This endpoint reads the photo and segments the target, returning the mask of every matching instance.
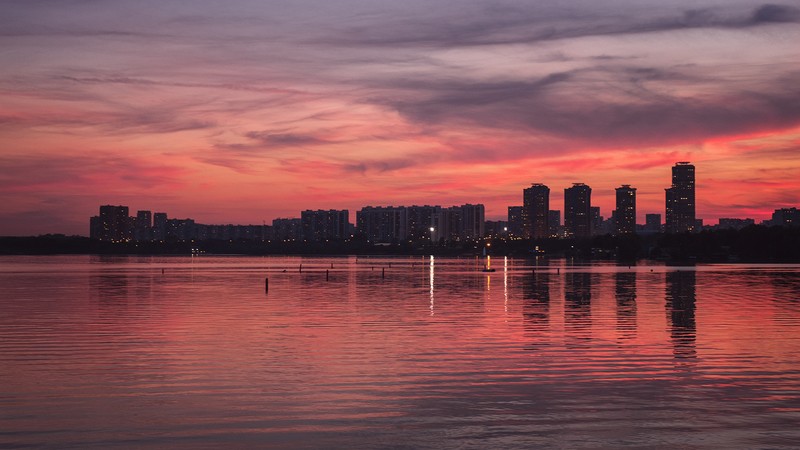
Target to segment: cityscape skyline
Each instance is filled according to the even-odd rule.
[[[407,242],[469,241],[490,237],[508,237],[521,239],[570,238],[583,239],[598,235],[614,234],[698,232],[709,227],[696,217],[695,165],[684,161],[671,166],[672,184],[664,190],[665,222],[660,213],[647,213],[643,224],[637,221],[636,188],[626,184],[615,188],[616,198],[615,208],[607,218],[603,216],[600,207],[591,205],[592,188],[581,182],[564,189],[563,224],[560,219],[562,211],[550,209],[550,188],[542,183],[533,183],[522,191],[522,206],[508,206],[506,220],[486,220],[484,205],[479,203],[447,207],[436,205],[363,206],[356,211],[356,221],[351,223],[349,209],[302,210],[299,217],[273,218],[270,224],[255,225],[227,224],[217,225],[201,224],[190,218],[182,219],[168,218],[167,213],[139,210],[134,217],[130,215],[128,206],[102,205],[98,216],[92,216],[89,222],[90,238],[112,242],[176,240],[180,241],[218,239],[228,240],[295,241],[323,242],[349,240],[356,237],[375,244]],[[797,207],[775,209],[770,220],[760,222],[764,224],[796,227],[800,222]],[[720,218],[716,228],[740,229],[757,223],[751,218]]]
[[[66,7],[58,2],[0,1],[0,93],[0,197],[0,235],[85,232],[85,217],[103,203],[136,204],[145,199],[149,208],[209,222],[255,223],[292,214],[298,206],[355,210],[363,205],[484,203],[488,218],[503,218],[507,205],[519,205],[518,187],[541,181],[551,187],[551,204],[563,204],[562,189],[580,181],[593,188],[592,202],[607,215],[615,205],[615,187],[626,183],[637,188],[637,214],[663,211],[663,189],[672,183],[662,167],[675,161],[693,161],[700,169],[697,187],[697,216],[711,224],[721,217],[768,218],[775,207],[796,205],[800,188],[800,47],[800,7],[790,3],[697,0],[590,2],[574,0],[456,0],[448,2],[365,0],[275,2],[143,0],[135,3],[74,0]]]

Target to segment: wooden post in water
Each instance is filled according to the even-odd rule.
[[[269,287],[269,281],[267,276],[265,279],[265,293],[268,293]]]
[[[329,279],[329,270],[326,269],[326,281],[330,280]]]
[[[300,264],[299,267],[299,272],[302,272],[302,264]]]
[[[382,268],[382,278],[385,278],[385,268]]]

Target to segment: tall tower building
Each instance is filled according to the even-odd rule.
[[[665,231],[668,233],[677,233],[694,230],[696,222],[695,209],[695,166],[687,162],[678,162],[672,169],[672,186],[666,189],[666,216]]]
[[[564,189],[564,223],[567,234],[572,237],[581,238],[590,237],[592,228],[591,217],[591,188],[583,183],[574,183],[572,187]]]
[[[539,239],[549,237],[549,200],[550,188],[540,183],[535,183],[530,187],[523,190],[523,236],[526,238],[532,238]]]
[[[636,232],[636,188],[633,188],[629,185],[623,185],[620,187],[616,188],[616,213],[614,217],[615,221],[615,232],[618,234],[630,234]]]

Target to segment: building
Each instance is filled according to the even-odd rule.
[[[300,240],[302,235],[302,228],[301,219],[297,218],[277,218],[272,220],[272,229],[273,239],[277,241],[291,241]]]
[[[645,214],[645,225],[644,230],[651,233],[657,233],[661,232],[662,227],[662,223],[661,214]]]
[[[574,183],[572,187],[564,189],[564,222],[567,235],[571,237],[582,238],[590,237],[592,232],[591,213],[591,188],[583,183]]]
[[[495,221],[487,220],[485,223],[485,237],[497,238],[506,237],[508,233],[508,225],[507,221]]]
[[[427,241],[438,241],[443,238],[447,239],[445,232],[439,224],[441,207],[428,205],[420,206],[415,205],[406,208],[407,212],[407,238],[412,241],[418,242]]]
[[[550,236],[558,236],[562,235],[561,212],[560,210],[550,210],[548,213],[548,225],[550,232]]]
[[[137,211],[137,215],[134,221],[133,238],[136,241],[149,241],[153,239],[152,211],[143,211],[141,210]]]
[[[167,214],[162,212],[157,212],[153,214],[153,239],[159,241],[165,240],[166,236],[166,225],[168,218]]]
[[[630,234],[636,232],[636,188],[633,188],[629,185],[623,185],[615,189],[616,193],[616,209],[613,215],[615,231],[616,234]]]
[[[666,211],[666,218],[665,231],[668,233],[678,233],[690,231],[694,231],[696,227],[695,176],[695,166],[687,162],[678,162],[672,169],[672,187],[665,189]]]
[[[508,215],[507,219],[508,225],[508,230],[509,236],[519,238],[523,236],[523,206],[508,206]]]
[[[302,238],[307,241],[320,242],[331,240],[342,240],[350,238],[349,231],[349,210],[306,210],[301,212],[301,228]]]
[[[90,237],[101,241],[122,242],[130,241],[133,237],[132,230],[132,220],[129,216],[129,208],[125,206],[102,205],[99,209],[99,215],[90,218]]]
[[[380,207],[367,206],[356,212],[356,217],[357,233],[363,238],[372,243],[395,243],[407,239],[407,212],[405,207],[392,207],[394,206]]]
[[[540,183],[534,183],[528,188],[523,190],[523,208],[522,212],[523,228],[523,237],[538,239],[546,238],[550,236],[549,225],[549,202],[550,188]]]
[[[796,227],[800,227],[800,211],[795,207],[790,208],[783,208],[774,210],[770,224],[772,226]]]
[[[601,214],[600,207],[595,207],[591,206],[590,209],[591,235],[600,234],[606,234],[605,225],[606,222]]]
[[[719,218],[719,223],[717,227],[719,229],[727,229],[740,230],[746,227],[750,226],[755,225],[755,219],[748,218],[744,219],[736,218]]]
[[[466,204],[454,207],[460,210],[459,238],[463,240],[474,240],[481,239],[485,234],[485,208],[483,204]]]

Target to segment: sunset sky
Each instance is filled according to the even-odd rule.
[[[613,209],[614,188],[624,183],[638,188],[639,222],[646,213],[664,213],[664,188],[670,185],[670,167],[678,160],[696,164],[698,216],[713,224],[720,217],[768,218],[775,207],[800,206],[800,3],[794,0],[771,4],[740,0],[644,1],[402,0],[229,0],[2,0],[0,12],[0,235],[59,233],[88,235],[88,221],[101,204],[121,204],[207,223],[261,224],[277,217],[298,217],[301,209],[350,209],[351,222],[361,206],[484,203],[488,219],[505,219],[507,206],[522,204],[522,189],[537,181],[551,187],[551,209],[563,209],[563,188],[582,181],[593,187],[593,202],[607,218]]]

